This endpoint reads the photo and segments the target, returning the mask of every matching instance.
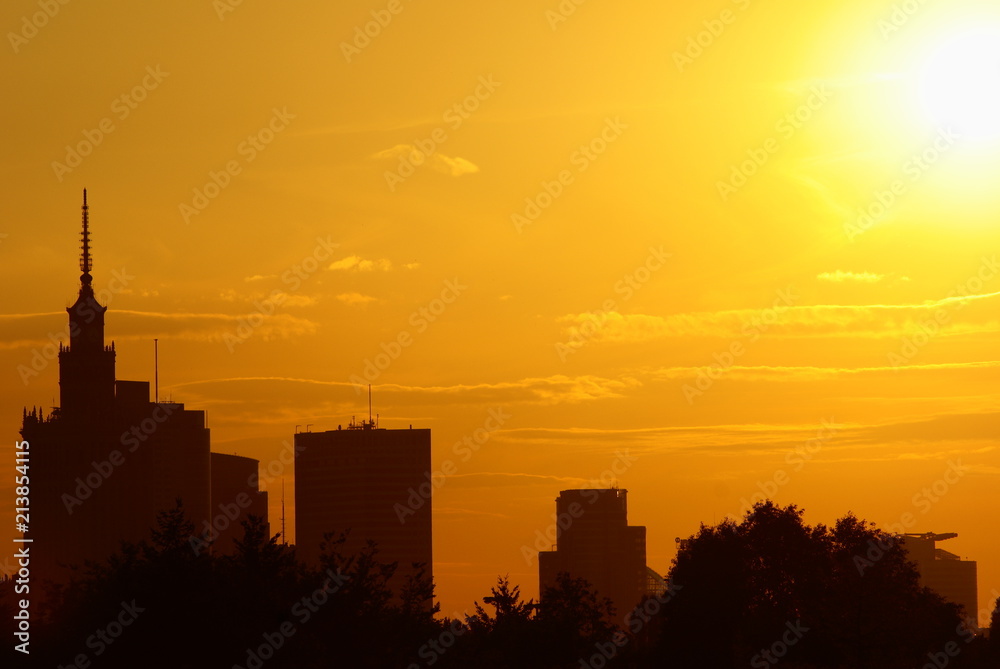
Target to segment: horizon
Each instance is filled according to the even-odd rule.
[[[372,4],[159,8],[67,4],[8,53],[8,84],[18,101],[3,112],[9,132],[0,274],[9,288],[0,322],[0,422],[16,437],[22,407],[55,405],[58,364],[51,358],[79,284],[80,197],[87,187],[95,293],[108,309],[106,343],[116,342],[119,378],[152,382],[157,338],[159,397],[207,412],[213,451],[259,459],[272,529],[280,528],[282,478],[291,544],[294,540],[294,483],[287,457],[296,431],[331,431],[368,412],[368,383],[380,427],[431,429],[435,585],[443,616],[470,609],[506,573],[527,598],[538,596],[538,551],[554,527],[555,500],[561,490],[618,485],[629,492],[628,523],[647,527],[647,565],[666,576],[680,539],[746,510],[760,496],[805,509],[805,523],[829,525],[850,512],[889,531],[959,533],[942,547],[979,563],[979,606],[989,608],[1000,589],[1000,548],[990,537],[989,506],[996,503],[1000,278],[995,163],[1000,124],[925,99],[957,37],[1000,25],[1000,12],[971,0],[896,17],[892,1],[817,7],[736,0],[709,7],[646,3],[636,7],[515,3],[501,8]],[[0,23],[17,35],[40,5],[19,0],[0,10]]]

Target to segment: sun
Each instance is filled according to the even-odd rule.
[[[920,95],[924,109],[937,125],[950,128],[964,138],[984,140],[1000,138],[1000,26],[985,26],[966,31],[943,43],[928,58],[920,79]]]

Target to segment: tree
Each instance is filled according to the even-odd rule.
[[[802,511],[793,504],[783,508],[768,500],[755,505],[739,523],[728,519],[714,527],[701,526],[698,534],[688,540],[675,559],[669,578],[681,588],[662,610],[660,656],[682,664],[719,667],[767,666],[780,658],[783,666],[892,668],[920,665],[928,652],[939,651],[954,635],[959,622],[958,609],[918,584],[918,574],[895,538],[849,515],[839,520],[832,530],[822,525],[811,527],[802,522]]]
[[[455,666],[469,666],[470,662],[483,669],[495,669],[541,667],[537,649],[547,642],[539,636],[535,616],[537,605],[533,600],[523,601],[520,594],[520,586],[511,586],[508,576],[500,576],[490,595],[483,598],[483,602],[494,610],[490,614],[477,600],[474,604],[475,614],[466,617],[466,624],[470,632],[466,636],[463,651]]]
[[[523,603],[520,597],[520,585],[510,586],[509,575],[497,578],[497,586],[491,588],[491,596],[483,597],[483,602],[493,607],[494,611],[492,617],[477,600],[474,605],[476,614],[467,618],[467,623],[473,632],[495,632],[499,630],[523,627],[531,620],[537,607],[533,599]]]
[[[541,636],[548,641],[538,651],[550,667],[579,666],[579,659],[591,657],[597,644],[613,643],[614,636],[621,633],[610,621],[614,614],[614,606],[609,598],[599,596],[585,579],[573,577],[563,571],[557,575],[556,585],[545,589],[537,606],[535,619]]]

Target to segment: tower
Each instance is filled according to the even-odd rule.
[[[159,512],[171,510],[179,499],[198,536],[218,540],[217,551],[231,550],[233,536],[240,531],[240,521],[252,513],[266,520],[267,496],[258,489],[257,460],[212,453],[205,411],[187,410],[182,403],[150,401],[150,383],[115,379],[115,348],[104,344],[104,318],[107,308],[99,303],[93,287],[88,203],[84,190],[80,289],[76,301],[68,308],[70,345],[59,347],[60,406],[48,414],[37,408],[25,409],[20,433],[30,445],[32,481],[30,537],[33,543],[32,566],[40,581],[66,582],[73,573],[71,567],[92,560],[100,562],[119,549],[123,541],[135,543],[148,538]]]
[[[82,237],[80,266],[81,272],[79,294],[74,304],[68,308],[70,342],[68,347],[60,345],[59,360],[60,406],[63,415],[72,419],[93,419],[107,416],[113,408],[115,393],[115,356],[114,343],[107,347],[104,342],[104,318],[107,308],[97,301],[92,285],[90,245],[89,214],[86,191],[84,189],[82,211]]]
[[[341,429],[318,432],[301,432],[294,435],[295,519],[295,540],[297,556],[305,563],[314,566],[320,562],[325,533],[349,532],[347,540],[340,550],[346,556],[363,550],[370,539],[378,548],[377,560],[384,563],[397,562],[397,569],[388,586],[398,595],[402,590],[407,578],[419,574],[416,564],[423,565],[425,579],[432,576],[431,433],[429,429],[383,429],[370,420]]]
[[[539,580],[542,604],[545,603],[545,589],[557,586],[559,573],[566,573],[575,578],[584,578],[600,598],[609,597],[615,607],[617,620],[622,620],[649,591],[647,585],[651,573],[646,566],[646,528],[642,526],[629,526],[627,519],[627,491],[621,488],[562,490],[556,501],[556,527],[557,545],[555,550],[539,552]]]

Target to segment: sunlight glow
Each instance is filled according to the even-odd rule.
[[[928,60],[921,77],[921,98],[926,111],[938,125],[951,127],[964,137],[983,140],[1000,137],[1000,26],[990,26],[971,30],[948,41],[935,51]]]

